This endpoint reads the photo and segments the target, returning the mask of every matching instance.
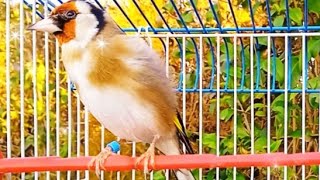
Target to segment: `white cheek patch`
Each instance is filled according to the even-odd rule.
[[[76,6],[79,12],[86,14],[91,13],[91,8],[86,2],[80,1],[76,1],[75,4],[76,2]]]
[[[97,34],[98,30],[97,26],[98,24],[98,22],[96,18],[93,14],[78,14],[77,18],[76,19],[76,35],[75,40],[84,45],[84,46],[88,44],[87,43],[91,41],[93,37]]]

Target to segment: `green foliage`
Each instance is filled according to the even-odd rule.
[[[308,7],[309,9],[308,10],[315,13],[320,13],[320,4],[318,0],[308,0]]]
[[[217,139],[217,134],[210,132],[203,134],[203,142],[204,150],[208,153],[216,154],[216,147],[220,146],[220,155],[226,155],[233,154],[234,146],[234,131],[232,127],[234,119],[234,103],[237,103],[237,131],[236,138],[237,153],[244,154],[249,154],[251,150],[251,111],[252,105],[254,110],[254,149],[255,153],[267,153],[268,141],[270,141],[270,152],[283,152],[284,142],[284,129],[285,121],[287,121],[289,153],[293,153],[301,151],[301,142],[302,130],[301,126],[302,120],[302,97],[301,93],[297,93],[289,92],[285,101],[285,93],[271,93],[270,115],[271,135],[269,140],[267,134],[267,93],[255,93],[254,98],[254,104],[251,104],[250,93],[242,93],[241,91],[237,93],[237,102],[234,102],[234,94],[222,93],[220,97],[220,130],[220,144],[216,145]],[[307,55],[303,57],[301,38],[288,38],[292,46],[288,46],[288,58],[285,57],[284,44],[284,38],[272,39],[271,46],[275,46],[275,55],[271,57],[269,62],[267,56],[262,55],[266,50],[255,51],[253,57],[254,71],[250,71],[250,47],[247,40],[244,46],[242,59],[242,49],[238,39],[237,50],[237,83],[237,88],[251,89],[250,78],[253,73],[254,81],[254,88],[267,89],[268,63],[270,63],[271,71],[271,86],[277,89],[284,89],[287,84],[287,89],[302,90],[302,68],[304,57],[306,59],[305,65],[308,72],[307,88],[312,89],[320,89],[319,79],[318,62],[320,50],[320,42],[318,37],[307,37]],[[305,130],[308,142],[316,141],[318,137],[317,131],[318,121],[318,111],[320,103],[320,97],[318,93],[306,93],[306,123],[308,124]],[[233,89],[234,64],[230,63],[229,70],[225,70],[227,58],[232,63],[234,56],[232,39],[230,38],[226,44],[221,40],[220,55],[220,68],[222,73],[220,77],[221,83],[220,88],[222,90],[228,78],[228,82],[227,88]],[[286,24],[286,9],[284,0],[273,0],[271,5],[273,24],[275,26],[282,26]],[[303,3],[295,2],[290,5],[289,12],[291,25],[302,25],[303,19]],[[210,107],[209,112],[212,116],[216,117],[217,110],[216,97],[214,96],[210,101]],[[228,179],[233,177],[232,170],[222,169],[220,172],[220,178]],[[299,172],[297,169],[289,167],[288,172],[289,178],[295,178]],[[318,1],[307,2],[315,6],[308,10],[313,13],[318,13],[319,10],[314,8],[319,5]],[[282,168],[278,169],[272,169],[272,175],[279,178],[283,172]],[[258,37],[259,45],[268,46],[267,37]],[[205,173],[206,180],[215,176],[215,168]],[[317,166],[313,166],[308,170],[310,174],[318,174]],[[240,175],[237,179],[244,179],[248,178],[245,173]],[[215,58],[213,54],[207,53],[207,59]],[[217,64],[212,65],[212,62],[207,63],[211,66],[217,66]],[[287,103],[287,113],[285,110],[285,103]],[[245,171],[237,170],[238,174]],[[259,173],[266,173],[259,169]],[[285,74],[286,67],[289,71]],[[244,84],[241,83],[244,76]],[[245,74],[241,74],[244,70]],[[226,130],[229,132],[222,132]]]

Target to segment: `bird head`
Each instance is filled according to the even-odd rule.
[[[89,2],[82,0],[71,0],[65,3],[64,3],[52,10],[52,11],[48,17],[37,22],[28,27],[29,30],[33,30],[46,32],[54,34],[58,40],[60,44],[64,44],[69,42],[73,40],[81,42],[85,41],[89,41],[99,33],[104,27],[106,23],[106,17],[103,10],[97,7],[93,4]]]

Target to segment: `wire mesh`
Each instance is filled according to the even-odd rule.
[[[226,1],[234,27],[223,27],[220,21],[216,2],[208,1],[208,11],[216,23],[216,27],[206,27],[194,1],[190,1],[191,11],[198,23],[196,27],[189,27],[176,1],[168,0],[168,5],[181,23],[179,27],[171,27],[163,16],[163,11],[154,0],[150,0],[163,23],[164,27],[156,27],[142,9],[140,1],[132,1],[148,26],[142,27],[134,22],[124,9],[121,1],[113,0],[115,5],[132,26],[121,28],[126,32],[136,32],[150,44],[159,43],[164,46],[161,52],[166,64],[167,75],[174,80],[184,124],[187,128],[194,127],[190,138],[198,149],[197,153],[211,153],[216,155],[270,153],[275,151],[287,153],[318,151],[312,144],[319,144],[319,107],[318,64],[316,60],[320,52],[310,52],[308,48],[312,42],[318,42],[320,26],[308,24],[308,1],[304,1],[302,26],[293,25],[290,19],[290,4],[288,0],[283,1],[286,18],[283,26],[274,26],[275,20],[272,14],[271,1],[267,0],[261,6],[265,6],[269,27],[260,27],[255,25],[253,4],[247,0],[252,27],[240,27],[231,0]],[[97,123],[81,103],[77,93],[72,90],[71,85],[60,61],[59,46],[52,36],[34,32],[27,34],[24,30],[26,19],[23,3],[32,10],[32,22],[47,16],[50,10],[62,2],[44,1],[20,1],[18,31],[11,22],[12,9],[8,0],[6,6],[6,56],[4,64],[7,73],[2,77],[6,84],[6,134],[5,154],[7,158],[14,156],[58,156],[67,157],[95,155],[110,141],[117,139]],[[252,179],[259,178],[265,179],[296,177],[303,179],[310,177],[319,177],[319,167],[303,166],[299,167],[292,166],[259,168],[203,169],[193,171],[201,179],[223,179],[230,177],[237,179],[244,177]],[[24,179],[40,179],[44,178],[71,179],[94,178],[94,173],[69,171],[67,172],[40,172],[12,175]],[[123,142],[121,154],[136,156],[144,152],[144,146],[140,143]],[[101,178],[141,178],[141,172],[133,171],[129,173],[107,172],[101,174]],[[11,59],[16,47],[19,51],[19,70]],[[225,131],[225,127],[232,122],[233,129]],[[28,73],[31,66],[32,71],[31,82]],[[18,87],[19,100],[14,98]],[[32,109],[32,118],[25,113]],[[150,177],[158,176],[160,172],[154,172]],[[31,89],[31,100],[26,100]],[[32,44],[31,49],[24,45],[28,43]],[[15,117],[14,111],[19,111],[19,116]],[[14,37],[15,31],[20,33],[18,37]],[[193,117],[196,123],[187,121]],[[15,153],[16,148],[21,149],[19,154]],[[25,126],[32,121],[33,127]],[[14,139],[17,133],[20,137],[19,140]],[[23,52],[32,51],[31,56]],[[179,59],[178,64],[171,59]],[[90,137],[100,137],[99,141]],[[94,1],[101,7],[99,1]],[[32,37],[31,42],[26,37]]]

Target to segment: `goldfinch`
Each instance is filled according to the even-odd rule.
[[[89,2],[81,0],[71,0],[55,8],[47,18],[39,21],[32,25],[27,29],[53,33],[61,46],[63,63],[71,81],[75,83],[82,102],[96,119],[107,129],[119,138],[131,141],[148,143],[151,145],[146,152],[136,159],[137,164],[143,161],[146,172],[148,165],[154,166],[155,147],[166,155],[177,155],[183,153],[179,141],[185,145],[187,153],[193,153],[192,148],[188,140],[177,109],[177,105],[175,93],[168,78],[166,77],[164,65],[157,53],[141,38],[126,35],[106,12]],[[99,174],[104,161],[113,152],[107,147],[88,164],[96,167],[96,173]],[[178,180],[193,180],[194,178],[189,170],[181,169],[174,172]]]

